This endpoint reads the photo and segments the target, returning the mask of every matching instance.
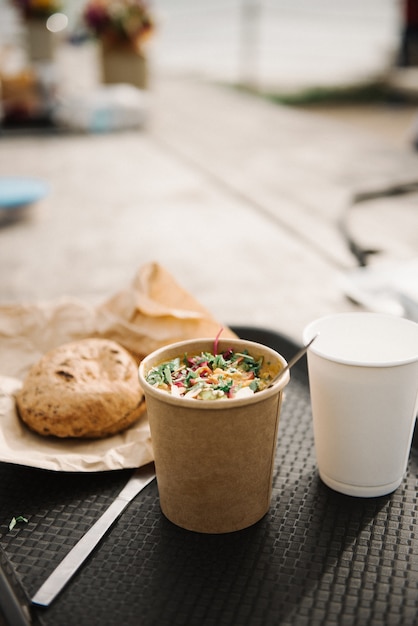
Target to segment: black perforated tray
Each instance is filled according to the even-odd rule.
[[[282,409],[270,512],[255,526],[230,535],[201,535],[180,529],[166,520],[160,512],[156,482],[148,486],[130,505],[55,602],[48,609],[30,608],[30,619],[16,610],[17,604],[25,604],[66,553],[103,512],[130,476],[130,471],[83,474],[56,473],[0,463],[0,557],[1,561],[0,596],[4,622],[14,626],[31,622],[43,626],[205,626],[334,625],[408,625],[417,624],[418,598],[417,476],[418,454],[414,444],[406,477],[394,495],[371,499],[358,499],[341,495],[325,487],[316,474],[306,363],[304,359],[293,369]],[[290,358],[298,347],[284,337],[268,331],[243,327],[235,329],[240,336],[266,343]],[[28,522],[8,531],[9,520],[20,513],[28,518]]]

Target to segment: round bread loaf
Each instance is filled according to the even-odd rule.
[[[120,432],[138,420],[145,410],[145,398],[139,383],[136,363],[132,356],[121,346],[112,340],[90,338],[62,345],[45,354],[38,363],[31,368],[20,391],[16,395],[16,402],[20,417],[31,430],[45,436],[84,438],[102,438]]]

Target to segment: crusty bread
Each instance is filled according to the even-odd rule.
[[[105,339],[90,338],[62,345],[45,354],[38,363],[33,366],[24,381],[22,388],[16,395],[16,402],[20,417],[30,429],[42,435],[53,435],[59,437],[101,438],[120,432],[138,420],[145,410],[145,398],[139,383],[136,363],[132,356],[121,346],[115,342]]]

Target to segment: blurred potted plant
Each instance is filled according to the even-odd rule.
[[[101,54],[102,68],[102,79],[104,83],[128,83],[143,89],[147,87],[148,82],[147,61],[145,50],[145,45],[154,30],[154,22],[147,4],[142,0],[89,0],[86,5],[83,14],[84,23],[91,34],[99,41]]]
[[[48,30],[46,26],[47,19],[53,14],[60,11],[61,6],[60,0],[13,0],[13,4],[17,8],[23,19],[27,35],[27,45],[29,58],[33,61],[45,61],[52,60],[54,53],[54,34]]]

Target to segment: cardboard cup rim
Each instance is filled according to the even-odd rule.
[[[218,401],[217,400],[207,401],[173,396],[166,391],[158,389],[147,382],[145,376],[151,366],[146,370],[147,365],[151,360],[155,364],[165,362],[164,354],[180,352],[183,348],[204,344],[213,348],[214,339],[210,337],[203,337],[170,343],[155,350],[144,358],[139,365],[138,372],[140,384],[144,392],[167,403],[187,407],[194,406],[194,401],[201,408],[214,410],[225,409],[225,405],[231,408],[260,402],[284,389],[290,380],[290,371],[286,372],[284,376],[271,386],[250,396],[243,398],[230,398]],[[285,367],[287,363],[286,359],[277,351],[261,343],[243,339],[219,339],[220,350],[236,346],[247,348],[251,355],[251,348],[269,354]],[[174,355],[166,359],[174,358]]]

